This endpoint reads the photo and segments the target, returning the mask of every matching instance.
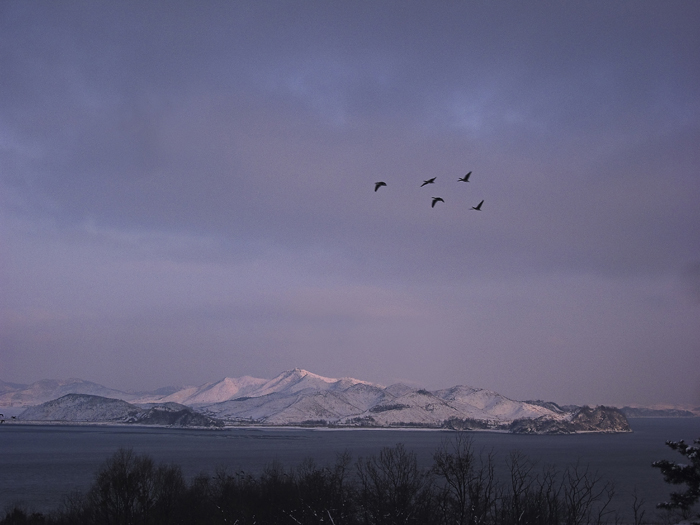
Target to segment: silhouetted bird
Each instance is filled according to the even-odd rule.
[[[422,187],[428,184],[432,184],[435,183],[436,177],[429,179],[424,181],[421,185],[420,187]]]
[[[470,171],[463,177],[458,179],[458,181],[467,182],[469,182],[469,178],[472,172]]]
[[[444,200],[442,198],[438,197],[433,197],[431,207],[435,207],[436,203],[439,202],[443,202],[444,204]]]
[[[472,209],[477,211],[481,211],[481,206],[483,205],[484,201],[483,199],[477,206],[473,207],[472,208]]]
[[[376,192],[379,188],[383,186],[387,186],[387,184],[385,182],[381,181],[375,183],[375,187],[374,191]]]

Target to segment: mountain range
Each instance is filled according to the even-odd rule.
[[[272,379],[261,379],[248,376],[229,378],[199,386],[179,388],[166,388],[151,392],[123,392],[78,379],[61,381],[47,380],[28,385],[0,382],[0,407],[28,408],[16,417],[21,421],[82,421],[135,422],[154,421],[146,416],[144,410],[177,411],[188,409],[207,418],[191,424],[199,426],[236,425],[293,425],[347,427],[413,427],[496,430],[525,433],[588,432],[623,432],[631,430],[621,410],[611,407],[594,407],[560,406],[552,402],[511,400],[493,391],[460,385],[445,389],[430,391],[399,383],[387,387],[353,378],[326,378],[298,368],[284,372]],[[115,404],[116,399],[128,406]]]

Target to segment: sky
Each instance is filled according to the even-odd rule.
[[[170,385],[192,385],[247,375],[268,379],[296,366],[327,377],[353,377],[386,385],[401,382],[436,390],[461,384],[493,390],[509,397],[581,404],[700,404],[700,3],[696,1],[347,1],[64,2],[4,0],[0,12],[0,380],[19,383],[76,377],[124,390],[148,390]],[[471,170],[469,182],[457,181]]]

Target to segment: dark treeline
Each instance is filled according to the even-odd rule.
[[[120,449],[100,467],[88,492],[67,495],[60,509],[47,514],[33,513],[17,506],[7,509],[0,524],[103,525],[326,524],[335,525],[368,524],[503,525],[519,524],[568,525],[615,523],[650,523],[639,498],[633,497],[623,519],[617,509],[612,508],[614,486],[587,467],[577,464],[562,469],[546,466],[540,468],[519,452],[510,452],[500,475],[496,474],[496,458],[493,452],[477,452],[467,434],[456,434],[454,439],[443,443],[433,456],[433,466],[428,469],[419,468],[416,455],[401,444],[384,448],[376,455],[354,461],[348,454],[339,454],[333,465],[318,466],[311,458],[292,470],[274,461],[258,477],[243,472],[231,473],[221,470],[210,476],[202,474],[187,482],[178,465],[156,464],[150,457],[138,455],[131,450]],[[689,508],[669,508],[654,517],[654,523],[674,523],[689,515]]]

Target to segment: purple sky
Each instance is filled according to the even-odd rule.
[[[43,378],[79,377],[122,389],[151,389],[167,385],[198,384],[228,376],[270,377],[297,366],[328,377],[349,376],[385,384],[402,381],[434,389],[463,384],[491,389],[515,399],[545,399],[563,403],[670,403],[700,405],[700,1],[441,2],[29,2],[6,0],[0,4],[0,380],[29,383]],[[437,183],[421,188],[421,181],[433,177]],[[456,181],[472,170],[470,183]],[[430,208],[434,195],[446,201]],[[470,210],[484,198],[482,212]],[[375,194],[375,181],[388,183]]]

